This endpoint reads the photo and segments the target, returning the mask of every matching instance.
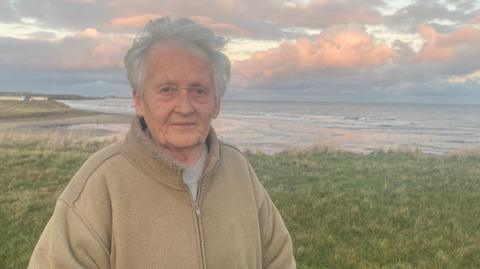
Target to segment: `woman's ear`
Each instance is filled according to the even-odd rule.
[[[214,110],[213,119],[216,119],[218,117],[220,110],[221,105],[220,104],[220,100],[216,101],[215,102],[215,106]]]
[[[139,116],[143,116],[144,114],[143,103],[143,99],[141,95],[137,90],[133,90],[132,93],[135,109],[137,115]]]

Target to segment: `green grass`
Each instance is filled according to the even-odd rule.
[[[84,111],[76,110],[62,103],[55,101],[31,101],[27,102],[19,101],[0,101],[0,120],[15,120],[27,118],[43,118],[51,116],[64,117],[76,115],[89,115],[94,113]]]
[[[449,156],[441,157],[427,156],[417,153],[381,153],[366,155],[332,152],[311,151],[300,153],[284,153],[273,156],[249,155],[250,159],[259,176],[281,212],[293,238],[296,259],[300,268],[480,268],[480,156]]]
[[[286,152],[272,156],[257,154],[248,154],[248,158],[282,214],[292,236],[298,268],[480,268],[480,178],[480,155],[434,157],[415,153],[380,153],[365,155],[316,150],[301,152]],[[109,142],[88,142],[86,138],[71,136],[66,139],[62,133],[52,136],[21,137],[17,135],[0,136],[0,268],[25,268],[32,250],[53,209],[55,199],[87,156]]]
[[[112,141],[103,142],[88,140],[86,134],[80,133],[45,132],[33,134],[14,133],[14,131],[0,134],[0,268],[25,268],[38,238],[53,211],[56,198],[61,192],[66,184],[86,158],[101,147]]]

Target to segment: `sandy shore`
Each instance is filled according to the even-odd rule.
[[[108,124],[127,123],[131,122],[132,117],[131,115],[113,114],[97,114],[95,115],[63,117],[32,118],[25,118],[16,120],[0,121],[0,130],[23,129],[47,129],[59,127],[63,127],[71,125],[86,124]]]

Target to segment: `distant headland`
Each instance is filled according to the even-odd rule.
[[[112,98],[114,96],[107,96],[97,97],[85,96],[69,94],[53,94],[35,93],[23,91],[0,91],[0,100],[4,99],[5,100],[13,100],[28,101],[33,98],[39,100],[43,99],[44,100],[91,100],[108,98]]]

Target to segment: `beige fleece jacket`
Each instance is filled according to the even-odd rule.
[[[141,120],[135,119],[125,140],[101,150],[88,159],[75,175],[59,198],[54,211],[33,252],[28,268],[219,268],[295,268],[291,240],[279,213],[257,178],[251,166],[238,150],[233,147],[218,141],[212,129],[208,138],[209,154],[205,170],[200,180],[197,201],[193,200],[189,190],[182,180],[182,172],[171,159],[159,152],[145,133]]]

